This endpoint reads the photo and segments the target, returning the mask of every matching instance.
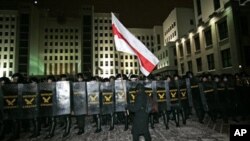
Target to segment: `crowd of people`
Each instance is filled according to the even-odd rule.
[[[133,127],[132,134],[136,134],[133,140],[137,140],[140,133],[146,133],[145,138],[150,141],[150,136],[148,132],[148,122],[150,122],[151,128],[154,128],[154,124],[160,122],[159,118],[163,117],[166,128],[167,130],[169,120],[175,120],[176,126],[180,126],[179,121],[179,116],[180,114],[184,125],[191,114],[196,115],[200,123],[202,124],[206,113],[208,115],[214,123],[218,118],[222,118],[226,124],[230,118],[235,122],[246,119],[250,113],[250,104],[248,101],[250,98],[249,92],[250,88],[250,79],[245,73],[237,74],[223,74],[221,75],[203,74],[199,76],[194,76],[191,72],[187,72],[185,76],[180,76],[176,75],[172,76],[150,75],[146,77],[142,75],[132,75],[129,77],[119,74],[116,76],[112,76],[109,78],[101,78],[97,76],[93,77],[89,75],[81,73],[77,74],[75,78],[70,78],[63,74],[58,77],[53,76],[49,76],[39,79],[35,77],[26,78],[19,73],[14,74],[11,78],[3,77],[0,78],[0,88],[4,85],[10,84],[29,83],[38,83],[45,82],[49,83],[59,81],[86,82],[90,81],[109,82],[113,82],[117,79],[121,79],[135,82],[144,81],[142,82],[160,81],[164,81],[168,83],[169,89],[170,101],[163,104],[158,103],[158,110],[147,113],[140,111],[140,106],[135,111],[128,103],[127,111],[120,113],[111,113],[110,116],[98,114],[93,116],[93,122],[95,122],[97,126],[96,133],[101,132],[101,128],[102,124],[109,123],[108,120],[110,120],[110,130],[114,130],[114,124],[118,124],[120,123],[125,125],[125,130],[128,130],[128,125],[133,122]],[[49,134],[44,138],[53,138],[57,122],[61,126],[66,127],[62,137],[66,137],[70,132],[72,118],[75,117],[77,122],[76,122],[78,129],[78,135],[84,134],[85,130],[85,119],[86,115],[77,116],[67,115],[60,117],[51,117],[31,119],[4,119],[2,114],[0,115],[1,125],[1,138],[11,131],[12,133],[10,140],[18,139],[21,131],[19,130],[27,131],[33,127],[31,138],[39,136],[40,134],[41,127],[49,127]],[[187,99],[181,97],[181,83],[185,82],[185,91],[190,94],[185,96]],[[143,108],[147,102],[144,97],[136,99],[136,102],[143,103]],[[173,100],[171,96],[175,89],[178,94],[177,99]],[[144,90],[141,85],[138,88],[138,93],[145,93],[145,88]],[[145,116],[147,117],[143,123],[147,127],[142,127],[140,123]],[[138,133],[140,128],[143,132]],[[168,109],[166,103],[170,105]],[[127,114],[129,110],[132,114]],[[139,112],[139,116],[135,113]]]

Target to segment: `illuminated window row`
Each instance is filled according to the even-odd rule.
[[[164,33],[166,37],[166,35],[176,26],[176,23],[174,21],[167,29]]]
[[[103,40],[99,39],[99,43],[102,44],[103,43],[108,44],[108,43],[112,44],[113,42],[113,40],[108,40],[110,41],[106,40]],[[98,44],[98,40],[96,38],[95,43]]]
[[[103,19],[99,18],[101,19],[95,19],[94,22],[97,23],[111,23],[112,21],[107,19]]]
[[[6,43],[4,44],[9,43],[14,44],[15,42],[15,40],[13,39],[3,39],[5,40],[0,39],[0,45],[2,43]]]
[[[78,29],[68,28],[60,28],[62,29],[56,28],[45,28],[44,31],[46,33],[77,33],[80,31]]]
[[[77,56],[44,56],[44,60],[47,61],[51,61],[56,60],[54,61],[61,60],[59,61],[67,60],[65,61],[70,60],[77,60],[80,58]]]
[[[1,53],[6,52],[10,52],[8,51],[13,52],[14,51],[14,47],[0,47],[0,53],[3,52]]]
[[[79,36],[78,35],[72,36],[74,35],[46,35],[45,34],[44,39],[63,39],[61,40],[68,39],[72,40],[75,39],[79,39]]]
[[[4,15],[5,16],[1,15],[0,16],[0,22],[7,22],[12,21],[13,23],[16,19],[16,17]]]
[[[15,32],[11,31],[9,31],[1,32],[1,29],[0,31],[0,36],[15,36]]]
[[[110,26],[94,26],[94,29],[97,30],[112,30],[112,27]]]
[[[79,45],[79,42],[44,42],[44,46],[73,46],[74,47]]]
[[[74,53],[75,50],[75,53],[78,53],[78,49],[44,49],[44,52],[45,54],[50,53]]]
[[[13,57],[14,59],[13,54],[0,54],[0,59],[2,60],[6,60],[13,59]]]
[[[113,46],[107,47],[101,47],[103,46],[99,47],[96,46],[95,49],[95,51],[98,51],[99,48],[99,51],[110,51],[108,50],[113,51],[114,49],[114,47]]]
[[[13,67],[13,62],[3,62],[2,65],[4,66],[0,66],[5,69],[6,68],[12,69]],[[8,66],[8,64],[9,64],[9,65]]]

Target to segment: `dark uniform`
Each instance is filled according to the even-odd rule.
[[[228,121],[228,99],[226,93],[226,87],[224,82],[220,80],[219,76],[215,76],[214,79],[216,86],[216,93],[218,100],[218,113],[220,113],[225,123],[226,122]]]
[[[151,141],[151,138],[149,130],[148,123],[149,123],[147,109],[146,111],[147,105],[147,96],[144,89],[144,86],[140,84],[138,84],[137,89],[138,90],[137,95],[134,106],[130,106],[127,108],[131,111],[135,113],[132,129],[133,141],[139,141],[139,136],[143,135],[145,139],[145,141]]]
[[[191,93],[193,100],[193,105],[197,116],[200,123],[203,123],[204,118],[205,114],[205,111],[204,111],[201,99],[200,91],[199,86],[199,82],[197,78],[193,76],[188,78],[190,78]]]
[[[217,113],[218,101],[217,96],[216,98],[215,83],[212,81],[207,81],[207,77],[205,76],[203,76],[202,79],[203,80],[202,85],[203,89],[203,93],[205,97],[206,101],[203,101],[207,103],[203,103],[204,109],[204,110],[208,112],[208,114],[212,120],[213,121],[215,122],[217,117]]]
[[[9,84],[10,82],[9,78],[5,77],[1,77],[0,80],[0,101],[1,99],[0,104],[1,108],[0,109],[1,110],[0,113],[0,140],[4,139],[5,135],[5,133],[9,132],[9,127],[3,123],[7,123],[6,122],[6,121],[4,122],[4,117],[3,110],[2,108],[4,104],[3,103],[3,92],[1,87],[6,84]]]
[[[64,115],[59,117],[53,116],[51,119],[51,125],[49,133],[45,138],[52,138],[54,136],[54,132],[57,124],[57,118],[60,123],[60,125],[65,127],[65,132],[64,130],[63,137],[64,137],[68,136],[70,132],[71,122],[71,116],[69,115]],[[66,75],[62,74],[64,75],[61,75],[61,81],[65,81],[66,79]]]
[[[77,125],[79,130],[78,129],[77,135],[80,135],[84,133],[85,131],[85,115],[78,115],[80,116],[76,116]],[[87,76],[83,77],[83,74],[79,73],[78,75],[77,73],[77,81],[80,82],[84,81],[88,81],[88,80]]]

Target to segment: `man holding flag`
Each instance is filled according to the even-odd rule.
[[[152,72],[159,61],[157,57],[155,57],[155,55],[149,51],[145,45],[132,34],[123,26],[121,22],[117,19],[113,13],[111,13],[112,17],[112,30],[113,32],[116,49],[118,51],[124,52],[128,53],[132,55],[136,55],[138,59],[140,66],[140,71],[146,76],[147,76]]]
[[[113,13],[111,13],[112,17],[112,29],[114,37],[117,52],[118,51],[125,52],[132,55],[136,55],[138,59],[140,66],[140,71],[146,76],[147,76],[152,72],[159,61],[147,48],[147,47],[132,34],[125,28],[115,16]],[[151,141],[151,137],[148,128],[148,114],[144,111],[146,110],[140,110],[142,106],[146,107],[145,106],[146,97],[145,90],[141,88],[143,90],[139,93],[143,93],[138,97],[144,96],[144,100],[138,100],[138,98],[136,98],[136,104],[134,105],[138,105],[135,108],[136,114],[133,125],[132,130],[133,137],[133,141],[139,141],[139,135],[143,135],[146,141]]]

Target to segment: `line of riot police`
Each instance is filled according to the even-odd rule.
[[[46,138],[53,137],[57,123],[60,123],[65,129],[63,137],[67,136],[70,132],[71,122],[71,117],[76,117],[79,135],[84,133],[85,121],[85,116],[92,116],[97,126],[96,133],[101,132],[101,126],[104,122],[110,124],[110,130],[114,130],[114,123],[123,123],[126,131],[129,127],[129,123],[133,121],[133,113],[127,111],[126,106],[135,104],[136,94],[135,88],[138,83],[143,83],[149,99],[148,101],[150,125],[153,129],[155,123],[159,122],[159,118],[163,118],[164,126],[168,129],[168,124],[170,120],[175,120],[176,126],[180,126],[180,119],[184,125],[194,108],[200,123],[203,123],[206,112],[214,122],[220,115],[226,123],[230,116],[236,120],[236,116],[241,115],[245,118],[249,113],[246,98],[250,98],[246,93],[249,88],[249,80],[245,77],[242,79],[236,75],[235,79],[227,75],[219,76],[203,75],[199,78],[193,76],[191,72],[187,72],[187,76],[181,79],[177,74],[173,77],[167,76],[163,78],[156,76],[154,80],[152,77],[140,77],[132,75],[129,81],[124,75],[118,75],[109,79],[102,79],[104,80],[86,78],[84,74],[78,74],[75,82],[66,80],[66,75],[61,75],[60,81],[55,82],[53,77],[48,77],[47,81],[37,83],[36,79],[29,81],[32,83],[24,83],[20,80],[22,76],[13,76],[14,83],[8,83],[7,78],[5,84],[0,87],[1,113],[0,112],[1,127],[1,137],[5,134],[6,128],[12,128],[13,135],[10,140],[18,138],[21,126],[25,127],[31,120],[34,129],[31,137],[36,137],[40,135],[41,123],[46,123],[49,127],[49,132]]]

